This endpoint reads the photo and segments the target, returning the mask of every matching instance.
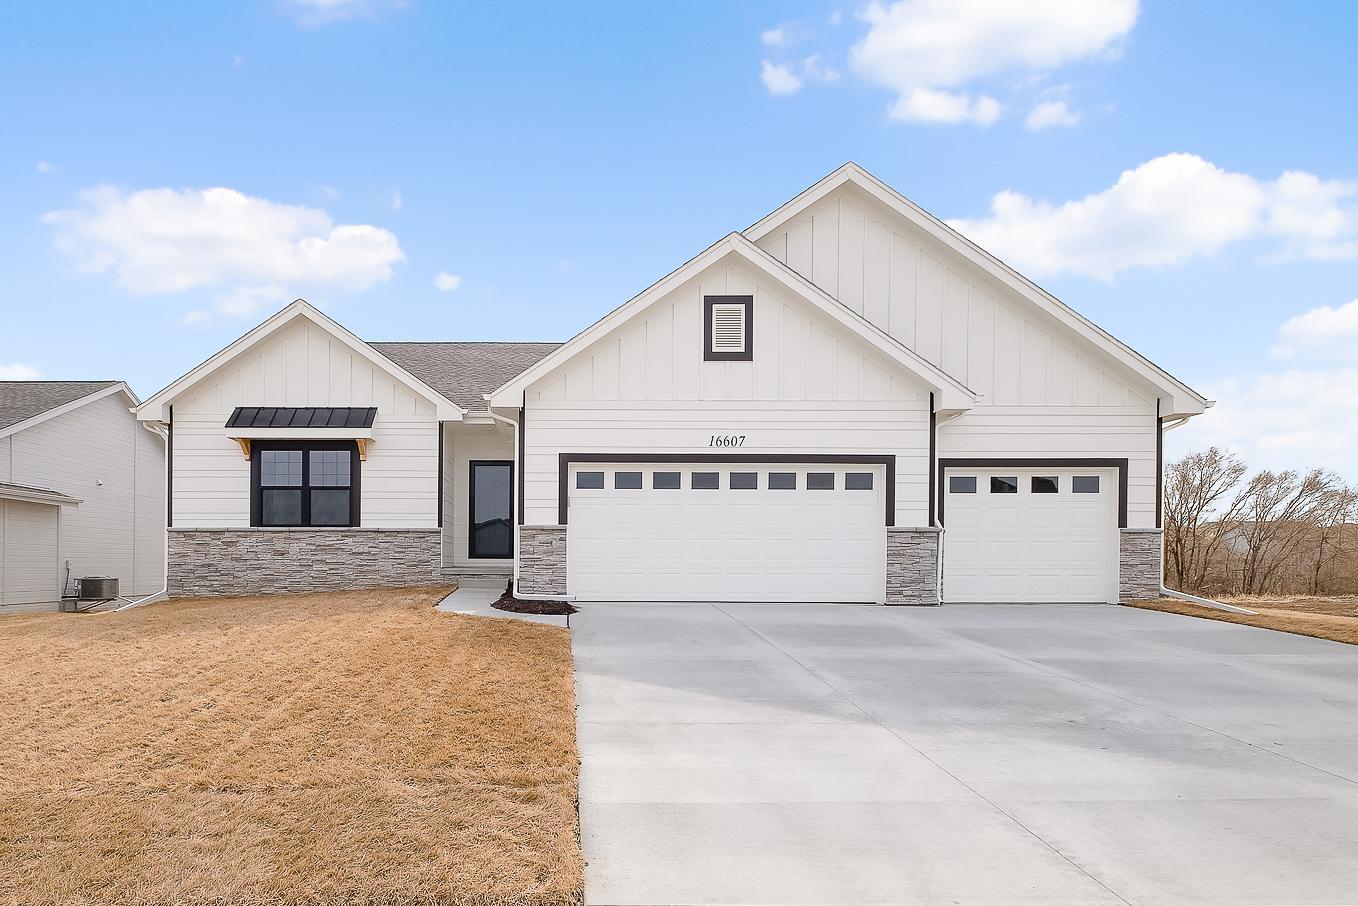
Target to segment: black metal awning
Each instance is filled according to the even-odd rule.
[[[372,428],[377,411],[375,407],[362,408],[342,407],[237,407],[226,422],[226,428],[285,428],[289,429]]]

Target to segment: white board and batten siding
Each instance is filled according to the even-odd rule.
[[[54,515],[60,511],[61,543],[59,558],[63,575],[65,560],[71,560],[71,577],[106,576],[118,578],[123,596],[151,594],[164,586],[165,442],[136,421],[127,397],[119,392],[102,397],[6,437],[0,461],[0,481],[52,489],[81,500],[79,506],[40,508]],[[42,600],[57,601],[59,594]]]
[[[529,387],[525,396],[525,524],[557,524],[559,452],[698,454],[868,454],[896,456],[896,523],[921,526],[927,519],[929,391],[918,379],[811,305],[730,255],[693,277]],[[745,294],[754,295],[753,361],[705,361],[703,354],[703,296]],[[713,437],[744,437],[740,447],[713,446]]]
[[[1157,416],[1156,391],[1072,331],[857,188],[846,184],[757,241],[765,250],[978,394],[978,406],[938,428],[937,454],[940,458],[1123,457],[1129,460],[1129,526],[1154,526]]]
[[[374,407],[378,409],[361,474],[361,523],[368,528],[433,528],[437,526],[438,420],[432,404],[316,325],[301,319],[259,345],[234,358],[181,393],[173,402],[173,521],[175,527],[246,528],[250,525],[250,464],[223,428],[236,406],[319,406]]]

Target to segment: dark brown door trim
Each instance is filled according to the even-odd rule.
[[[770,463],[805,464],[847,464],[880,465],[885,467],[885,503],[884,524],[888,527],[894,526],[896,457],[892,455],[850,454],[623,454],[598,453],[560,453],[558,483],[558,523],[566,526],[568,515],[569,470],[572,464],[583,463],[615,464],[676,463],[715,464]]]
[[[937,475],[937,504],[938,524],[943,527],[946,496],[944,485],[947,469],[988,469],[1003,468],[1026,469],[1048,468],[1059,469],[1116,469],[1118,473],[1118,527],[1125,528],[1127,524],[1128,458],[945,458],[938,460]]]

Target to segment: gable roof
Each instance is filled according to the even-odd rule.
[[[919,378],[939,394],[938,410],[961,411],[975,405],[976,397],[967,387],[829,295],[814,284],[761,249],[740,233],[731,233],[592,325],[491,394],[491,406],[519,407],[525,389],[605,334],[621,326],[694,275],[728,255],[738,255],[774,280],[823,312]]]
[[[0,437],[13,434],[113,393],[123,392],[132,407],[140,402],[125,383],[120,381],[0,381]]]
[[[169,419],[168,405],[182,392],[237,356],[258,345],[274,333],[301,318],[315,324],[368,361],[434,405],[438,420],[461,421],[466,410],[420,379],[302,299],[297,299],[200,364],[153,395],[137,408],[137,417],[143,421],[165,422]]]
[[[1162,414],[1170,416],[1199,414],[1213,404],[1193,389],[1080,314],[855,163],[848,162],[745,230],[744,235],[755,242],[845,184],[851,184],[875,199],[930,236],[1098,348],[1167,396],[1170,407]]]
[[[484,409],[486,396],[560,347],[562,343],[528,342],[373,342],[369,345],[468,411]]]

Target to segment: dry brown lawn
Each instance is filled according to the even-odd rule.
[[[1358,645],[1358,595],[1328,598],[1299,596],[1280,596],[1275,597],[1232,597],[1219,600],[1257,611],[1258,616],[1242,615],[1218,610],[1175,599],[1161,599],[1153,601],[1137,602],[1134,606],[1261,627]]]
[[[437,613],[431,608],[447,588],[165,602],[114,615],[35,614],[0,617],[0,904],[61,904],[572,904],[581,898],[582,866],[576,819],[577,757],[568,634],[554,627]]]

